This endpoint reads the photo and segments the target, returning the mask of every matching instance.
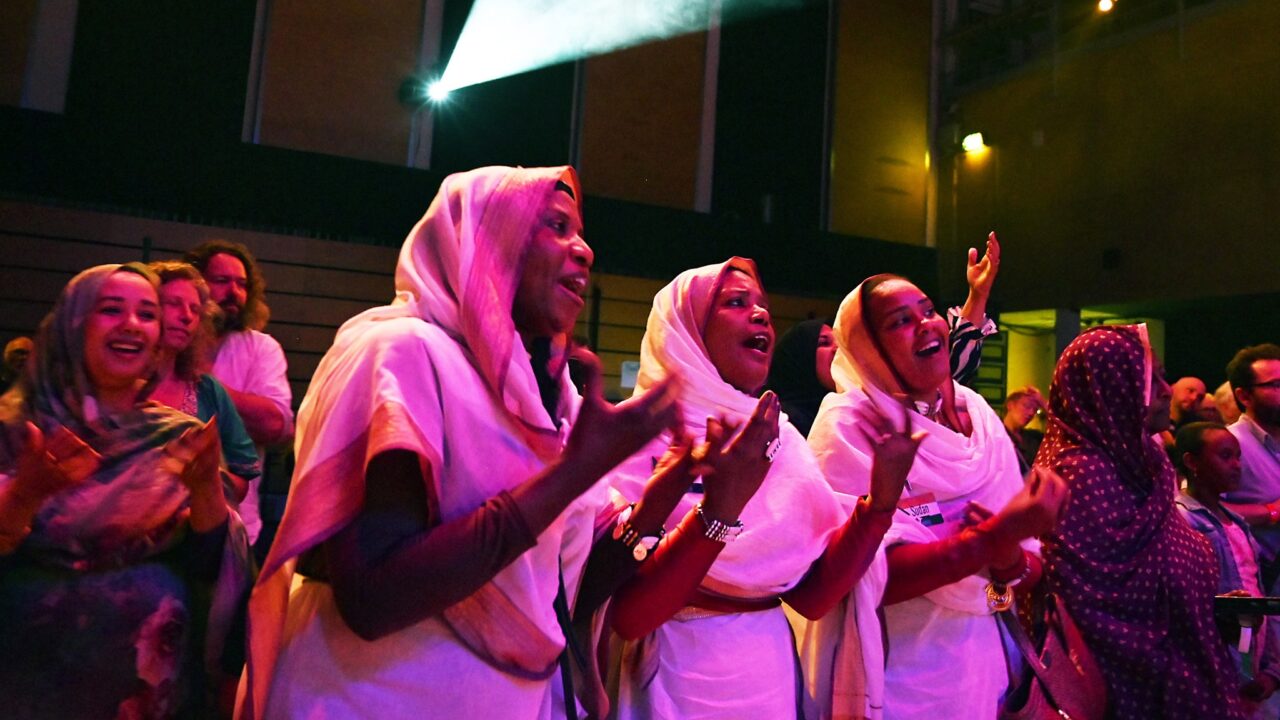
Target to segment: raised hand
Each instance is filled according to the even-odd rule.
[[[709,420],[707,438],[708,448],[705,460],[711,470],[703,478],[705,498],[703,509],[711,518],[727,522],[736,521],[742,510],[761,484],[767,474],[772,458],[769,453],[776,450],[774,444],[779,436],[780,401],[775,393],[768,391],[760,398],[752,415],[738,433],[738,426],[721,421]]]
[[[666,378],[642,396],[631,398],[613,407],[603,398],[601,365],[598,358],[586,348],[575,348],[569,357],[581,364],[584,371],[584,386],[583,401],[576,421],[566,444],[565,459],[583,464],[589,470],[587,474],[598,478],[639,450],[662,430],[670,428],[675,432],[681,421],[678,400],[680,379],[674,376]]]
[[[975,247],[968,250],[968,259],[966,277],[971,293],[978,296],[984,300],[988,298],[998,272],[1000,259],[1000,244],[994,231],[989,233],[985,248],[985,252],[980,261],[978,251]]]
[[[102,460],[100,455],[70,430],[60,426],[47,440],[40,428],[28,421],[10,442],[23,448],[17,464],[16,486],[23,495],[42,500],[81,483],[98,469]]]
[[[890,418],[873,400],[859,405],[854,411],[860,422],[856,427],[872,449],[873,459],[868,500],[872,509],[879,512],[892,512],[896,507],[906,482],[920,443],[928,436],[927,430],[912,432],[912,413],[905,405],[906,401],[903,397],[902,428],[896,428]]]

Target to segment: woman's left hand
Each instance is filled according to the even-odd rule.
[[[985,300],[989,296],[998,272],[1000,259],[1000,245],[994,231],[989,234],[985,248],[985,252],[979,261],[977,248],[969,248],[966,277],[971,293]]]
[[[187,429],[181,436],[169,442],[165,447],[166,465],[194,495],[206,495],[214,492],[222,494],[220,470],[221,449],[216,417],[203,425]]]

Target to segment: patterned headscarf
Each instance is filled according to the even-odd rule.
[[[1109,326],[1086,331],[1069,345],[1058,362],[1051,388],[1049,426],[1035,464],[1053,469],[1069,483],[1072,497],[1057,530],[1043,541],[1049,587],[1064,599],[1102,668],[1116,717],[1241,717],[1234,668],[1213,619],[1212,599],[1217,587],[1217,563],[1207,542],[1186,524],[1174,507],[1174,471],[1158,442],[1146,433],[1146,418],[1152,369],[1149,346],[1141,326]]]

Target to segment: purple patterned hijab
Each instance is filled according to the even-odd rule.
[[[1150,384],[1150,351],[1140,326],[1107,326],[1084,332],[1067,347],[1058,363],[1051,386],[1049,427],[1034,464],[1051,468],[1069,482],[1071,501],[1056,531],[1042,540],[1048,587],[1066,602],[1106,677],[1111,705],[1109,718],[1243,718],[1236,672],[1213,619],[1213,599],[1217,584],[1217,562],[1208,543],[1185,523],[1174,507],[1174,470],[1157,442],[1147,434],[1145,424]]]

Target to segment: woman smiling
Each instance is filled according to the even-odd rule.
[[[115,717],[190,717],[208,709],[210,688],[203,671],[215,669],[227,627],[248,580],[247,538],[222,496],[216,423],[204,425],[176,410],[143,401],[151,387],[148,381],[160,332],[156,276],[140,264],[97,266],[72,278],[39,330],[33,371],[0,400],[0,418],[6,432],[0,444],[0,559],[0,690],[7,718]]]
[[[642,345],[636,396],[644,397],[678,375],[684,423],[676,434],[665,433],[611,475],[614,487],[634,498],[655,466],[662,467],[674,447],[697,444],[678,505],[665,524],[668,534],[654,555],[616,595],[612,608],[613,628],[625,639],[618,715],[623,718],[799,717],[795,647],[781,603],[812,619],[824,615],[857,585],[857,602],[868,603],[872,618],[884,561],[876,553],[922,434],[912,434],[910,424],[886,429],[876,441],[874,471],[867,498],[839,497],[824,481],[802,436],[781,413],[776,395],[760,392],[767,375],[775,339],[767,299],[752,261],[736,257],[726,262],[684,272],[655,296]],[[879,674],[879,660],[851,654],[842,670],[859,677]]]
[[[873,486],[873,440],[885,427],[867,423],[867,406],[891,407],[899,397],[910,405],[903,413],[928,433],[907,479],[906,490],[885,538],[888,578],[883,599],[887,641],[885,718],[994,717],[1008,678],[994,611],[1011,603],[1011,586],[1036,583],[1040,570],[1035,537],[1052,528],[1067,496],[1062,481],[1050,473],[1032,474],[1025,488],[1012,446],[999,419],[978,394],[952,381],[947,341],[948,327],[927,296],[905,278],[880,274],[863,282],[842,301],[834,330],[839,348],[832,373],[841,392],[826,397],[808,439],[827,479],[838,492],[860,495]],[[806,646],[806,656],[823,659],[844,637],[834,633],[813,631]],[[839,690],[816,689],[819,700]]]

